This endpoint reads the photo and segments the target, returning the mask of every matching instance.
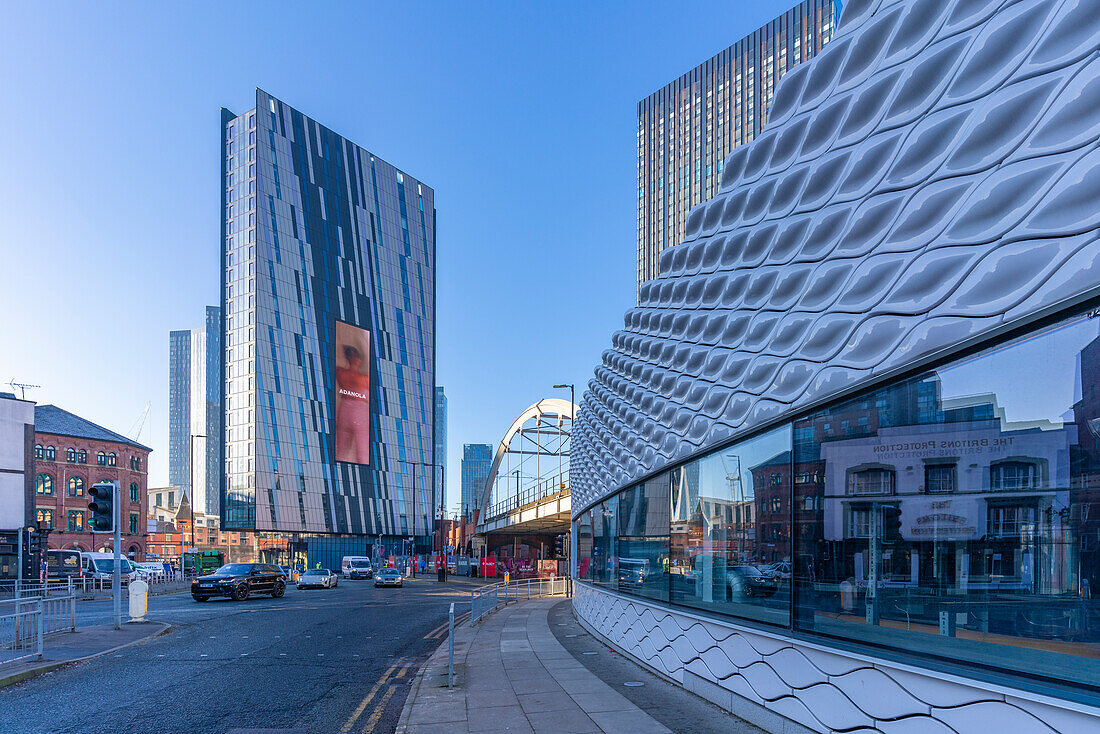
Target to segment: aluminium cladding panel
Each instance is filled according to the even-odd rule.
[[[227,415],[242,418],[248,441],[239,434],[227,436],[227,446],[246,446],[244,457],[226,456],[255,507],[255,528],[266,530],[366,534],[426,534],[431,504],[430,473],[419,468],[415,481],[404,461],[432,461],[434,356],[434,205],[432,189],[258,89],[255,122],[256,199],[247,216],[255,216],[255,280],[245,291],[255,298],[255,341],[244,345],[228,383],[243,375],[256,380],[244,393],[247,405],[227,404]],[[369,333],[370,435],[369,460],[361,465],[334,461],[336,322],[353,325]],[[227,428],[233,434],[239,426],[233,421]]]
[[[575,430],[571,478],[577,512],[620,487],[732,438],[1008,328],[1025,324],[1100,291],[1100,210],[1091,204],[1100,198],[1100,57],[1100,16],[1092,0],[1024,0],[1008,3],[943,0],[855,0],[846,4],[835,37],[817,56],[787,73],[778,85],[767,128],[751,143],[738,147],[725,161],[719,195],[691,211],[683,244],[661,254],[659,277],[645,283],[590,383]]]

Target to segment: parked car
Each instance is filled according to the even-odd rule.
[[[164,569],[163,564],[150,562],[134,564],[139,572],[145,576],[147,580],[162,581],[166,579],[167,575]]]
[[[385,586],[392,586],[403,587],[403,579],[401,574],[398,570],[390,568],[386,568],[378,571],[374,577],[374,584],[376,587]]]
[[[788,561],[778,561],[759,568],[762,574],[768,577],[780,580],[789,580],[791,577],[791,563]]]
[[[374,574],[373,568],[369,558],[360,556],[346,556],[342,558],[341,569],[341,573],[344,579],[368,578],[372,578]]]
[[[296,584],[298,589],[313,588],[335,588],[338,583],[338,576],[328,569],[311,569],[304,572],[298,579]]]
[[[101,582],[109,583],[113,577],[114,565],[114,553],[94,552],[81,552],[82,576]],[[119,562],[121,585],[128,585],[130,581],[139,579],[141,575],[127,558],[122,557]]]
[[[287,586],[282,573],[274,564],[252,563],[230,563],[221,567],[211,574],[199,577],[192,582],[191,592],[194,599],[201,602],[213,597],[228,597],[236,601],[242,601],[253,593],[269,594],[274,598],[282,597]]]
[[[748,565],[738,565],[727,568],[727,583],[730,599],[734,600],[753,596],[769,597],[775,594],[777,590],[777,584],[774,578],[767,577],[758,569],[754,566]]]

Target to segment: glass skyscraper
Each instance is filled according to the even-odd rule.
[[[221,486],[222,418],[220,376],[221,372],[221,309],[217,306],[207,306],[204,328],[191,330],[175,330],[170,332],[169,415],[169,484],[186,488],[195,511],[210,515],[219,515],[221,502]],[[191,436],[195,436],[193,457],[191,449]]]
[[[831,39],[842,0],[806,0],[637,103],[637,284],[657,277],[659,253],[683,240],[686,219],[692,207],[717,195],[723,161],[735,147],[752,140],[762,130],[778,79],[791,67],[814,56]]]
[[[463,450],[463,456],[461,468],[461,512],[466,518],[481,507],[476,506],[490,470],[493,458],[493,447],[488,444],[465,444]]]
[[[436,386],[435,391],[435,427],[434,432],[435,442],[434,446],[437,482],[437,492],[442,493],[445,489],[444,484],[446,477],[447,449],[447,399],[442,386]],[[445,501],[441,503],[437,498],[437,506],[443,504],[445,510]]]
[[[254,108],[240,115],[222,109],[223,214],[222,288],[225,306],[225,526],[283,533],[294,545],[309,537],[338,557],[341,543],[363,551],[367,536],[417,537],[420,548],[427,549],[434,495],[432,478],[435,357],[435,214],[433,192],[428,186],[259,89]]]

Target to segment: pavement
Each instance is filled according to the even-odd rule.
[[[720,730],[755,733],[759,730],[622,657],[593,669],[578,658],[609,657],[609,649],[584,631],[572,617],[570,602],[559,597],[520,602],[495,612],[473,627],[466,623],[456,627],[454,639],[455,687],[447,688],[448,645],[446,640],[431,656],[416,676],[397,725],[397,734],[461,734],[465,732],[608,732],[630,734]],[[577,642],[572,652],[561,641]],[[562,640],[550,626],[561,627]]]
[[[0,668],[0,688],[28,680],[36,676],[53,671],[64,665],[89,659],[119,650],[169,632],[172,626],[165,623],[148,621],[140,623],[125,623],[120,630],[115,630],[112,623],[79,628],[73,632],[63,632],[45,637],[43,641],[43,659]]]
[[[453,601],[460,616],[469,614],[469,591],[482,580],[450,578],[446,584],[437,583],[434,576],[419,576],[401,588],[376,588],[370,580],[341,580],[337,588],[305,591],[290,588],[282,599],[252,596],[245,601],[215,600],[199,604],[183,593],[150,599],[149,619],[171,625],[171,633],[57,668],[35,678],[0,688],[0,729],[28,734],[95,734],[102,732],[157,732],[161,734],[225,734],[232,731],[271,730],[313,733],[393,732],[414,677],[428,656],[447,637],[446,612]],[[78,629],[109,625],[111,602],[78,602]],[[123,695],[89,697],[89,691],[125,691]]]

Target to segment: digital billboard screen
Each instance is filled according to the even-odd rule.
[[[370,457],[370,332],[356,326],[335,321],[335,430],[334,452],[336,461],[368,465]]]

